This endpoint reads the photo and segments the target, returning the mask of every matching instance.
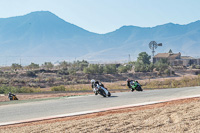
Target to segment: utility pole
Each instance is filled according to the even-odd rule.
[[[131,60],[130,53],[128,56],[128,62],[132,61]]]

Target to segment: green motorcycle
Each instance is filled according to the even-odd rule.
[[[131,85],[130,83],[131,89],[132,93],[134,90],[139,91],[143,91],[142,87],[141,86],[138,82],[139,81],[137,81],[133,82]]]

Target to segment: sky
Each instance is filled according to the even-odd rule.
[[[120,28],[122,26],[126,25],[130,25],[142,27],[153,27],[157,25],[165,24],[170,22],[178,24],[187,24],[195,21],[200,20],[200,0],[0,0],[0,18],[4,18],[24,15],[36,11],[49,11],[68,22],[76,25],[89,31],[102,34],[110,32]]]

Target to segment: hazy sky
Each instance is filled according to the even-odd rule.
[[[43,10],[45,11],[49,11],[55,14],[66,21],[76,25],[92,32],[101,33],[105,33],[113,31],[119,28],[124,25],[131,25],[143,27],[151,27],[171,22],[179,24],[187,24],[195,21],[200,20],[200,0],[0,0],[0,18],[5,18],[9,17],[23,15],[35,11],[39,11]]]

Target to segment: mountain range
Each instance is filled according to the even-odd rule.
[[[0,64],[4,65],[12,63],[18,63],[29,64],[30,62],[43,63],[46,61],[50,61],[55,62],[64,60],[68,61],[79,60],[85,59],[84,60],[101,62],[116,61],[118,62],[123,61],[128,61],[130,54],[131,60],[136,60],[139,53],[144,51],[151,55],[151,51],[149,47],[149,42],[153,40],[164,45],[156,49],[156,53],[167,52],[171,49],[175,53],[181,52],[182,55],[191,56],[195,57],[199,56],[200,42],[200,21],[194,22],[184,25],[169,23],[152,27],[123,26],[116,30],[105,34],[99,34],[87,31],[87,30],[65,21],[49,11],[36,11],[38,12],[33,12],[26,15],[7,18],[0,18]]]

